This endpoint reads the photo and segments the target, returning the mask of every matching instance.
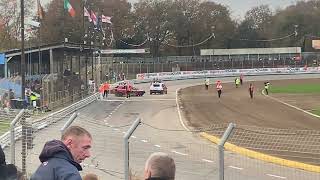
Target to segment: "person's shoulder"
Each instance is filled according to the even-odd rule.
[[[67,171],[59,172],[58,170],[57,174],[58,178],[57,176],[57,180],[82,180],[82,177],[81,177],[79,172],[78,171],[74,172],[76,171]]]
[[[56,159],[59,164],[55,168],[55,173],[60,175],[62,178],[60,179],[77,180],[81,180],[81,177],[77,168],[68,161],[63,159]]]

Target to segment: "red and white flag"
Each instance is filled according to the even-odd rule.
[[[101,18],[101,20],[103,23],[107,23],[112,24],[111,19],[111,17],[109,16],[102,15]]]
[[[91,22],[92,22],[92,20],[89,12],[86,8],[85,6],[84,9],[84,16],[87,17],[88,17],[88,21]]]
[[[91,16],[90,16],[95,26],[96,24],[97,26],[98,20],[96,14],[92,11],[91,12]]]

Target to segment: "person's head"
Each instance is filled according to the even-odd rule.
[[[83,180],[99,180],[98,176],[96,174],[88,173],[90,174],[86,174],[82,179]]]
[[[62,135],[61,140],[67,147],[70,151],[72,155],[74,160],[79,163],[80,163],[85,159],[89,157],[90,157],[90,150],[92,142],[92,137],[90,133],[88,131],[81,127],[77,126],[71,126],[64,131]]]
[[[144,179],[147,180],[157,179],[158,180],[174,180],[175,178],[175,171],[176,169],[174,160],[167,154],[166,153],[158,152],[157,152],[150,155],[146,162],[144,172]]]

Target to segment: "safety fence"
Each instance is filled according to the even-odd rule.
[[[35,171],[39,164],[38,157],[46,141],[60,138],[60,131],[73,112],[78,111],[79,115],[72,125],[79,125],[86,128],[92,133],[94,141],[92,157],[83,163],[84,169],[83,173],[95,173],[104,179],[123,179],[125,175],[125,166],[123,137],[135,120],[132,116],[140,116],[134,112],[127,114],[128,118],[122,120],[126,124],[110,124],[109,119],[115,107],[119,108],[126,102],[121,100],[110,102],[110,106],[105,106],[105,102],[100,101],[93,103],[97,98],[96,94],[59,111],[42,118],[30,120],[28,116],[24,117],[25,121],[19,121],[15,127],[15,139],[17,139],[15,146],[21,148],[15,148],[15,154],[25,154],[25,156],[15,158],[15,164],[22,168],[24,163],[26,172],[31,173]],[[268,179],[275,178],[299,180],[319,180],[318,164],[319,156],[319,131],[262,128],[250,126],[237,126],[224,146],[227,150],[224,155],[224,179],[228,180],[241,179]],[[205,141],[199,141],[199,133],[207,133],[215,136],[211,141],[219,142],[216,138],[220,138],[227,128],[227,125],[216,125],[203,129],[196,129],[191,133],[183,129],[179,129],[155,126],[142,119],[142,122],[130,138],[128,150],[130,174],[136,178],[142,177],[145,161],[151,153],[159,151],[166,152],[174,158],[177,166],[177,179],[218,179],[221,170],[219,166],[219,150],[217,146]],[[261,153],[269,154],[281,158],[276,160],[283,164],[274,164],[269,157]],[[248,157],[229,152],[236,148]],[[304,163],[291,162],[283,159],[299,160],[304,159]],[[8,139],[8,134],[5,138],[1,136],[1,144]],[[13,156],[6,147],[7,158]],[[241,148],[262,152],[256,153]],[[265,161],[251,159],[257,157]],[[233,146],[229,143],[236,145],[238,147]]]
[[[75,112],[97,100],[98,96],[96,93],[86,98],[62,109],[42,117],[31,117],[27,111],[23,110],[16,116],[14,120],[11,119],[6,127],[3,131],[7,131],[0,136],[0,142],[2,147],[5,148],[5,152],[7,159],[7,161],[12,163],[19,167],[23,172],[33,172],[29,171],[31,162],[38,162],[37,157],[32,155],[34,150],[40,150],[46,141],[54,137],[54,138],[59,139],[60,131],[66,121],[70,118],[71,114]],[[53,134],[49,133],[46,133],[46,130],[56,128]]]
[[[224,163],[221,169],[219,147],[208,141],[199,141],[200,135],[206,132],[215,136],[217,144],[227,128],[227,125],[217,125],[201,129],[195,129],[191,132],[185,130],[181,128],[170,128],[167,126],[158,126],[150,124],[147,120],[141,118],[141,122],[128,140],[128,145],[126,150],[124,138],[130,128],[135,122],[135,118],[129,118],[121,121],[128,123],[120,124],[115,122],[111,123],[108,117],[104,112],[108,111],[113,112],[109,107],[98,109],[96,107],[103,107],[99,101],[82,110],[73,125],[81,125],[93,133],[94,145],[92,151],[92,157],[84,162],[84,170],[83,174],[90,173],[94,173],[105,179],[125,179],[126,173],[134,179],[142,179],[143,175],[144,166],[148,156],[154,152],[165,152],[174,158],[177,168],[176,179],[219,179],[223,168],[224,179],[228,180],[241,179],[271,179],[276,177],[280,178],[298,180],[302,179],[307,180],[317,180],[319,177],[318,166],[316,166],[318,151],[320,147],[318,143],[311,144],[311,142],[319,141],[319,137],[313,137],[308,139],[308,144],[303,144],[303,139],[310,135],[316,135],[320,133],[316,131],[298,131],[287,129],[280,130],[267,128],[262,128],[251,126],[238,126],[236,125],[225,145],[224,158]],[[307,151],[309,155],[304,157],[311,165],[306,163],[292,162],[289,159],[302,161],[293,154],[297,151],[303,152],[303,145],[306,149],[313,148]],[[117,101],[112,102],[113,106],[121,108],[122,102]],[[270,153],[270,149],[273,152],[283,152],[283,154],[291,154],[291,159],[286,156],[281,156],[281,153]],[[232,152],[232,148],[241,151],[236,153]],[[95,115],[90,114],[95,108]],[[249,150],[254,150],[262,153],[256,153]],[[287,136],[286,140],[282,140],[283,136]],[[139,113],[132,116],[139,117]],[[234,147],[229,143],[235,143]],[[128,165],[128,171],[126,171],[126,165]],[[126,161],[126,154],[128,154],[128,158]],[[313,153],[313,157],[308,156]],[[296,139],[291,141],[287,139]],[[287,144],[288,148],[284,150]],[[252,156],[253,153],[256,157]],[[313,163],[309,160],[312,159]]]
[[[39,164],[38,157],[46,141],[60,138],[62,129],[65,125],[73,112],[79,113],[77,118],[73,121],[71,125],[80,125],[92,133],[93,139],[92,157],[83,163],[84,169],[83,174],[94,173],[105,179],[124,179],[126,174],[125,166],[128,162],[130,176],[140,180],[143,175],[144,165],[149,155],[154,152],[165,152],[174,158],[177,168],[176,179],[219,179],[221,172],[220,155],[218,146],[208,141],[199,141],[200,135],[217,144],[227,128],[227,124],[215,125],[201,129],[195,129],[190,132],[180,128],[172,128],[152,124],[143,118],[128,140],[127,150],[125,146],[123,137],[134,123],[139,114],[135,113],[128,114],[128,118],[122,119],[121,124],[116,122],[110,122],[109,118],[115,107],[121,108],[125,101],[110,101],[111,106],[106,106],[104,101],[95,101],[98,95],[93,95],[62,110],[39,119],[31,121],[26,115],[25,121],[19,120],[15,126],[14,131],[16,142],[14,152],[16,156],[15,164],[21,168],[24,163],[26,172],[31,173],[35,171]],[[236,125],[225,145],[223,171],[224,179],[228,180],[241,179],[271,179],[276,177],[284,179],[303,180],[317,180],[319,176],[319,151],[320,147],[319,140],[320,131],[315,131],[284,129],[278,129]],[[5,148],[9,163],[12,156],[9,148]],[[301,161],[302,163],[287,161],[291,159]],[[128,160],[126,163],[125,154],[126,150],[128,154]],[[5,137],[1,137],[1,144],[4,144]],[[13,144],[7,143],[8,147]],[[6,135],[8,141],[10,136]],[[268,155],[276,156],[270,158]],[[113,118],[118,118],[115,114]],[[231,151],[240,151],[235,153]]]

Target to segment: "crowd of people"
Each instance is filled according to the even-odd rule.
[[[40,94],[41,93],[42,85],[39,79],[38,81],[37,79],[35,80],[26,80],[25,85],[26,88],[29,89],[30,89],[30,91]]]
[[[85,129],[79,126],[71,126],[64,131],[60,140],[53,140],[46,142],[39,156],[40,164],[36,171],[31,175],[31,180],[99,180],[100,178],[95,174],[91,173],[81,176],[79,172],[83,170],[80,163],[91,156],[91,150],[93,138],[91,134]],[[174,180],[176,168],[174,160],[168,154],[161,152],[156,152],[151,154],[146,161],[143,176],[144,180],[158,179],[165,180]],[[22,173],[12,164],[6,164],[5,155],[0,145],[0,180],[23,180],[25,179]]]

